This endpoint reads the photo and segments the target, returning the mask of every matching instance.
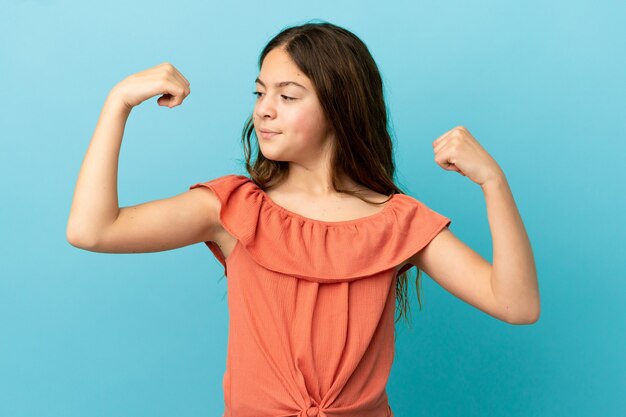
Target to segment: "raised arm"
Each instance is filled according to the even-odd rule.
[[[444,229],[424,248],[411,258],[411,262],[427,274],[448,291],[486,313],[511,324],[532,324],[540,318],[540,299],[536,269],[530,242],[503,171],[464,127],[457,127],[447,132],[433,142],[436,163],[445,169],[458,172],[479,184],[484,192],[493,245],[493,264],[491,264],[457,238],[450,230]]]
[[[188,81],[170,63],[165,63],[127,77],[113,88],[106,98],[96,127],[81,167],[75,189],[66,230],[67,240],[74,246],[91,251],[121,253],[163,251],[210,239],[218,226],[219,201],[211,191],[203,187],[187,191],[172,197],[123,208],[118,207],[117,183],[118,161],[125,124],[133,108],[150,97],[163,94],[156,102],[162,106],[173,107],[179,105],[190,92]]]

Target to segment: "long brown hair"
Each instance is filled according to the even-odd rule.
[[[396,194],[405,194],[393,181],[395,170],[392,148],[392,141],[387,127],[388,121],[383,92],[383,83],[377,66],[367,47],[356,35],[341,27],[322,20],[320,24],[310,22],[299,26],[287,27],[271,39],[260,54],[258,65],[260,69],[267,54],[275,48],[283,48],[298,67],[312,82],[327,120],[335,134],[331,164],[332,168],[331,176],[333,188],[337,191],[353,195],[371,204],[384,204]],[[260,151],[257,138],[255,150],[255,160],[251,163],[251,137],[255,132],[253,115],[244,124],[242,136],[246,169],[253,181],[264,190],[280,182],[288,172],[288,162],[267,159]],[[379,193],[391,196],[386,200],[378,203],[367,200],[354,191],[339,188],[341,174],[351,177],[353,181]],[[407,297],[408,270],[398,276],[396,287],[396,304],[400,312],[395,323],[403,316],[410,326],[408,313],[410,306]],[[421,311],[420,285],[421,271],[417,268],[416,288]]]

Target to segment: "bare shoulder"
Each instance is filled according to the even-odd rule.
[[[194,213],[203,229],[205,229],[207,233],[202,237],[202,241],[210,241],[218,234],[219,234],[222,228],[219,218],[221,207],[221,202],[217,195],[209,187],[201,186],[187,191],[190,197],[194,202],[195,209]]]
[[[198,186],[198,187],[191,189],[186,192],[196,200],[199,205],[205,205],[205,207],[214,210],[219,210],[221,204],[219,198],[211,188],[207,186]]]

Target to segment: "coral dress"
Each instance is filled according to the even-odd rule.
[[[211,188],[221,202],[220,220],[225,229],[238,240],[227,260],[215,242],[204,242],[222,265],[226,276],[229,314],[229,333],[226,370],[222,381],[225,404],[224,416],[231,417],[392,417],[393,413],[388,403],[386,386],[394,355],[394,335],[396,268],[431,241],[451,220],[406,194],[396,194],[375,214],[353,220],[330,222],[307,218],[279,206],[248,177],[231,174],[193,185],[189,189],[201,186]],[[412,268],[413,264],[406,264],[397,274]]]

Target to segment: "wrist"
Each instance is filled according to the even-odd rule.
[[[500,187],[506,184],[507,182],[506,178],[504,174],[500,169],[499,171],[492,176],[491,176],[481,184],[480,184],[483,191],[490,188],[494,188]]]
[[[115,109],[126,113],[130,113],[133,107],[127,103],[117,89],[113,88],[109,93],[106,98],[105,104],[107,107],[111,107]]]

